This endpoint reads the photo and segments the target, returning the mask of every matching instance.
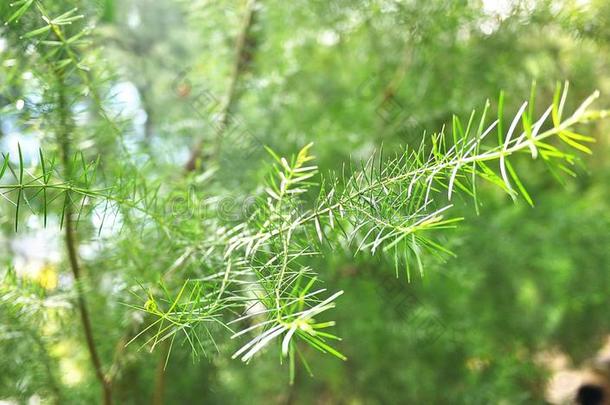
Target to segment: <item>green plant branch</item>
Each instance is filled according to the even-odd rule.
[[[521,136],[509,139],[504,143],[487,152],[470,156],[458,156],[444,155],[441,163],[434,160],[429,163],[415,169],[389,177],[382,177],[361,188],[341,196],[331,205],[324,207],[319,207],[302,215],[296,220],[284,226],[273,229],[267,232],[260,232],[242,239],[243,235],[236,236],[228,247],[229,253],[235,249],[253,243],[257,240],[268,238],[312,222],[323,215],[327,215],[340,209],[363,195],[386,188],[393,184],[416,180],[451,169],[452,173],[457,173],[457,169],[464,168],[471,164],[478,164],[493,161],[504,163],[505,158],[514,154],[540,147],[543,141],[551,137],[556,136],[569,129],[576,124],[608,115],[607,111],[600,111],[588,112],[588,108],[600,94],[596,92],[583,102],[579,108],[567,119],[560,124],[538,134],[532,137],[526,137],[524,132]],[[496,124],[496,120],[481,137],[473,140],[471,146],[479,146],[485,135],[491,132]],[[349,179],[347,183],[354,182],[362,173],[362,171]],[[449,198],[453,189],[449,188]],[[549,115],[552,108],[549,106]],[[546,119],[547,113],[542,118]],[[431,190],[431,185],[427,190]]]
[[[247,361],[271,341],[283,335],[282,354],[286,356],[290,351],[293,336],[298,335],[314,347],[342,358],[343,356],[319,338],[336,339],[332,334],[316,334],[317,324],[308,322],[314,315],[333,307],[340,292],[308,309],[292,309],[289,303],[281,305],[288,287],[284,279],[288,268],[289,250],[287,244],[299,230],[307,242],[308,225],[315,230],[319,240],[323,241],[322,216],[328,217],[327,224],[331,227],[341,219],[353,225],[351,240],[362,225],[366,226],[358,251],[367,246],[373,252],[382,245],[384,251],[391,249],[409,249],[423,272],[420,255],[423,247],[442,253],[450,253],[445,247],[420,234],[426,230],[451,228],[461,218],[445,219],[440,215],[452,205],[429,212],[425,211],[431,201],[431,192],[443,188],[450,200],[456,187],[476,197],[476,192],[469,190],[462,180],[476,174],[498,185],[513,197],[518,191],[527,196],[526,192],[507,159],[508,156],[523,152],[531,153],[534,158],[540,154],[545,161],[556,158],[572,162],[574,157],[545,142],[555,136],[569,146],[581,151],[589,152],[581,142],[590,142],[594,139],[570,131],[575,124],[606,116],[607,112],[587,111],[591,104],[598,96],[597,92],[585,100],[570,117],[562,121],[562,117],[568,85],[562,93],[558,92],[552,106],[535,122],[525,111],[526,103],[519,110],[499,145],[481,153],[483,139],[494,130],[498,121],[493,122],[484,132],[484,116],[474,139],[469,137],[472,118],[465,132],[459,123],[454,123],[453,146],[448,146],[447,137],[442,133],[432,137],[432,151],[427,155],[423,149],[390,162],[387,169],[382,167],[375,172],[372,158],[364,167],[342,183],[344,191],[336,196],[337,183],[329,190],[323,188],[320,193],[322,202],[303,214],[279,211],[286,196],[298,195],[306,191],[307,187],[289,189],[293,181],[291,174],[300,167],[274,155],[283,171],[277,171],[281,180],[280,185],[265,190],[272,200],[278,201],[271,209],[268,201],[254,217],[261,216],[267,220],[258,222],[252,235],[246,231],[236,232],[229,240],[225,253],[230,258],[237,249],[243,249],[245,256],[273,255],[267,263],[265,274],[278,274],[277,278],[261,277],[260,283],[267,283],[275,296],[275,309],[271,310],[265,296],[257,298],[271,316],[265,321],[236,333],[234,338],[256,328],[262,328],[259,334],[233,355]],[[398,220],[394,217],[396,212],[395,204],[409,212]],[[496,175],[485,163],[498,161],[500,174]],[[550,115],[554,126],[546,130],[541,129]],[[523,120],[523,132],[516,132],[517,124]],[[394,197],[392,187],[401,191]],[[307,154],[308,145],[299,154]],[[508,171],[516,185],[512,186]],[[371,234],[373,240],[364,245]],[[407,164],[401,163],[406,158]],[[291,269],[292,274],[298,270]]]
[[[552,104],[537,120],[524,102],[505,131],[501,100],[497,120],[490,125],[485,122],[486,106],[477,129],[473,112],[465,128],[454,116],[451,134],[434,134],[417,150],[406,151],[389,160],[375,155],[359,169],[339,178],[322,178],[320,185],[313,181],[318,167],[302,165],[312,159],[307,145],[290,161],[275,155],[275,172],[253,215],[238,226],[230,227],[219,221],[211,221],[212,235],[202,237],[195,246],[190,245],[180,258],[196,253],[207,260],[206,267],[223,269],[208,277],[184,281],[176,297],[161,284],[165,296],[159,299],[149,290],[142,306],[130,306],[154,316],[154,321],[136,334],[128,343],[141,336],[152,349],[161,346],[168,356],[161,356],[157,370],[162,370],[177,337],[181,337],[195,351],[205,351],[205,332],[214,344],[209,325],[219,325],[232,331],[232,338],[254,335],[232,355],[247,362],[272,342],[280,340],[281,358],[288,358],[293,369],[299,341],[338,358],[346,359],[332,344],[338,337],[324,331],[335,323],[320,320],[335,304],[342,291],[327,293],[324,288],[317,288],[317,273],[303,263],[302,258],[324,254],[319,243],[326,242],[344,247],[356,246],[354,254],[364,251],[401,254],[407,264],[415,258],[422,272],[421,255],[424,250],[440,255],[448,253],[447,249],[427,236],[429,231],[451,228],[460,218],[444,218],[457,191],[472,196],[478,208],[476,185],[478,178],[489,181],[514,198],[518,195],[533,203],[509,160],[514,155],[525,154],[571,172],[564,164],[572,164],[575,157],[555,146],[553,142],[590,154],[586,144],[594,139],[574,132],[574,125],[606,116],[607,112],[587,111],[598,93],[586,99],[567,120],[562,118],[567,96],[567,85],[563,92],[558,91]],[[78,288],[82,288],[81,268],[78,260],[72,196],[87,198],[103,198],[118,205],[148,212],[147,202],[123,192],[122,185],[102,190],[92,190],[89,183],[76,176],[69,158],[70,108],[63,92],[59,99],[62,159],[67,182],[50,182],[50,174],[43,166],[41,178],[30,174],[25,170],[20,150],[18,172],[14,171],[5,155],[2,174],[9,169],[18,182],[0,186],[0,190],[17,193],[16,226],[22,204],[30,205],[29,192],[42,193],[46,218],[47,191],[57,191],[65,197],[66,239],[69,260]],[[236,45],[236,57],[219,118],[213,159],[218,158],[223,135],[239,97],[239,80],[252,56],[248,47],[256,13],[256,1],[249,1]],[[25,0],[38,5],[48,25],[26,35],[36,36],[48,31],[57,37],[61,54],[53,51],[44,56],[61,75],[68,69],[75,69],[89,87],[89,78],[72,47],[73,38],[66,37],[60,27],[80,17],[67,13],[54,19],[49,18],[38,0]],[[83,327],[97,377],[109,393],[115,366],[105,375],[95,348],[84,292],[78,290]],[[204,140],[199,139],[192,153],[187,172],[198,168]],[[311,204],[302,195],[318,188],[318,202]],[[175,229],[160,217],[158,225],[170,235]],[[485,142],[496,129],[499,143],[489,145]],[[157,379],[157,391],[163,392],[164,382],[162,372]],[[60,90],[69,83],[60,75]],[[152,218],[163,216],[152,211]],[[225,317],[238,316],[227,322]]]
[[[71,205],[67,203],[65,215],[65,241],[70,265],[74,278],[76,288],[78,308],[88,351],[96,377],[101,386],[103,394],[103,404],[108,405],[112,404],[112,397],[111,382],[106,378],[95,341],[90,315],[87,304],[83,283],[83,277],[78,257],[78,246],[73,219],[73,213]],[[58,89],[57,94],[58,98],[57,105],[59,117],[57,138],[60,148],[63,167],[67,178],[72,179],[72,166],[70,150],[70,134],[74,130],[69,113],[70,108],[65,91],[65,71],[61,68],[55,70]],[[61,40],[61,32],[56,25],[52,25],[53,31]],[[66,199],[69,199],[69,190],[66,194]]]
[[[247,0],[246,9],[242,22],[239,34],[236,40],[235,51],[235,59],[233,64],[232,73],[229,79],[229,84],[220,109],[218,122],[215,127],[214,140],[213,138],[214,145],[211,157],[212,160],[217,160],[221,151],[222,139],[227,128],[232,114],[239,97],[238,84],[240,77],[248,68],[248,64],[252,58],[254,50],[252,45],[254,42],[251,37],[251,32],[256,20],[257,6],[257,0]],[[200,138],[195,143],[192,149],[189,160],[185,166],[186,172],[191,172],[196,170],[200,167],[204,144],[204,139]]]

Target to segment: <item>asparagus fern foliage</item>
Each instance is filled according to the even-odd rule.
[[[185,237],[178,223],[167,220],[163,207],[173,191],[141,176],[97,175],[105,158],[91,159],[80,153],[67,157],[66,139],[56,139],[63,156],[61,168],[53,154],[40,151],[37,167],[26,167],[20,146],[16,157],[3,152],[0,167],[0,196],[14,209],[14,227],[17,232],[26,209],[46,220],[50,212],[59,212],[61,225],[66,217],[90,217],[95,209],[133,214],[131,221],[141,222],[140,229],[154,227],[169,238],[188,239],[167,275],[195,254],[205,265],[200,277],[189,278],[174,289],[175,280],[163,280],[159,287],[143,286],[144,291],[130,307],[149,315],[151,321],[130,340],[152,349],[167,341],[171,350],[176,342],[189,345],[195,353],[206,353],[225,331],[243,343],[232,355],[246,362],[275,342],[293,372],[297,356],[307,363],[299,347],[305,345],[345,360],[336,343],[341,339],[330,331],[334,324],[331,313],[343,291],[329,291],[320,283],[324,276],[305,259],[326,254],[323,245],[345,248],[356,254],[381,254],[393,258],[397,278],[403,270],[410,281],[414,267],[422,274],[426,255],[448,256],[452,254],[436,237],[438,233],[456,226],[463,218],[452,216],[452,201],[457,193],[471,199],[476,210],[479,206],[478,186],[483,180],[496,186],[513,198],[520,196],[533,206],[533,201],[512,162],[520,154],[542,162],[554,170],[573,175],[574,152],[592,153],[588,145],[595,139],[579,133],[578,125],[605,117],[608,112],[589,109],[599,93],[595,92],[570,114],[566,110],[568,85],[558,88],[550,106],[537,116],[534,110],[534,91],[504,128],[505,114],[501,95],[497,117],[491,121],[489,101],[479,114],[474,110],[465,122],[454,116],[449,128],[422,138],[420,147],[408,148],[388,158],[381,150],[363,163],[347,163],[340,173],[319,174],[310,143],[289,159],[268,150],[274,161],[267,182],[256,197],[254,209],[245,221],[233,225],[205,217],[206,236],[196,239]],[[40,0],[19,0],[7,23],[15,23],[34,5],[43,24],[23,34],[22,39],[36,46],[40,60],[50,68],[41,73],[50,92],[70,82],[76,88],[74,97],[92,100],[99,114],[120,137],[120,129],[106,113],[81,53],[88,31],[85,27],[69,35],[64,28],[81,19],[74,9],[53,18]],[[74,120],[71,101],[59,96],[59,117],[50,119],[49,126],[64,134]],[[125,172],[139,169],[133,164]]]
[[[455,116],[449,135],[443,131],[432,135],[417,148],[386,159],[381,151],[357,169],[346,168],[341,175],[331,174],[320,179],[308,145],[290,160],[269,152],[275,161],[267,186],[258,198],[257,208],[247,221],[230,228],[222,228],[213,244],[198,247],[224,263],[225,271],[215,275],[219,293],[204,297],[199,293],[186,299],[182,289],[176,300],[166,297],[168,309],[162,312],[150,309],[151,296],[141,309],[159,317],[158,323],[177,316],[155,335],[154,339],[174,337],[181,332],[190,344],[198,338],[195,327],[210,319],[212,309],[230,308],[228,322],[225,316],[213,319],[234,331],[233,338],[251,337],[232,356],[247,361],[273,341],[278,341],[281,355],[294,363],[299,341],[339,358],[346,358],[334,345],[340,338],[326,330],[334,325],[326,312],[334,307],[343,291],[328,291],[319,285],[319,274],[305,264],[306,257],[323,255],[322,243],[346,246],[356,254],[384,254],[394,258],[397,278],[403,267],[409,280],[413,265],[423,274],[423,262],[427,254],[444,256],[453,254],[434,238],[439,231],[455,227],[462,218],[451,216],[451,200],[459,193],[470,198],[478,208],[477,183],[485,180],[515,198],[520,195],[533,206],[533,201],[511,162],[517,155],[529,156],[532,160],[541,160],[553,170],[574,174],[570,167],[577,160],[572,152],[590,152],[588,146],[594,139],[576,132],[576,125],[601,118],[608,113],[588,109],[599,94],[592,94],[569,116],[564,110],[568,87],[567,82],[563,89],[559,88],[551,105],[538,118],[525,101],[518,110],[505,132],[499,124],[504,112],[500,110],[498,119],[488,122],[489,102],[475,121],[476,112],[471,115],[465,125]],[[186,284],[209,286],[213,277],[205,280],[189,280]],[[498,134],[499,143],[493,143],[491,134]]]

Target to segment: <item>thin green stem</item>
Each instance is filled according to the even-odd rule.
[[[77,295],[77,303],[87,347],[95,374],[102,388],[104,405],[112,405],[112,396],[111,383],[105,376],[99,354],[96,346],[83,283],[83,277],[78,257],[78,243],[75,231],[72,206],[67,203],[65,217],[65,239],[69,262],[74,277]],[[58,99],[57,104],[59,116],[58,131],[57,137],[60,147],[63,166],[68,180],[72,175],[72,166],[70,160],[70,142],[69,135],[73,129],[70,121],[69,110],[70,109],[65,91],[65,80],[63,71],[57,71]]]

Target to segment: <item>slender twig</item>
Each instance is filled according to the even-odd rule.
[[[167,362],[167,358],[169,354],[170,346],[170,340],[167,340],[162,343],[162,348],[159,352],[159,356],[158,361],[156,366],[155,379],[155,386],[153,394],[152,405],[161,405],[164,403],[165,389],[165,366]]]
[[[105,376],[100,358],[96,346],[85,294],[81,269],[79,262],[77,250],[78,243],[76,238],[72,210],[70,203],[66,204],[65,223],[65,239],[69,262],[75,280],[78,308],[85,337],[87,346],[96,377],[102,387],[103,395],[103,404],[108,405],[112,403],[112,395],[110,382]],[[69,107],[65,92],[65,78],[61,68],[57,73],[59,122],[58,131],[58,140],[60,145],[62,160],[67,179],[71,179],[70,144],[69,135],[72,128],[69,115]],[[65,196],[69,200],[69,194]]]
[[[246,10],[239,35],[236,41],[235,59],[231,76],[229,79],[229,84],[219,114],[218,122],[215,127],[214,149],[210,159],[217,160],[221,150],[223,136],[229,124],[230,117],[239,98],[238,83],[240,76],[247,70],[249,62],[251,61],[253,49],[252,45],[253,41],[251,35],[252,28],[255,23],[257,6],[255,0],[249,0],[246,7]],[[190,158],[184,167],[188,173],[199,169],[203,150],[204,140],[200,137],[196,142],[191,152]]]
[[[65,233],[65,240],[69,264],[74,278],[77,298],[77,305],[88,350],[95,375],[101,386],[103,395],[103,404],[108,405],[112,403],[111,383],[104,374],[102,365],[95,342],[91,320],[87,304],[83,276],[78,257],[78,243],[73,216],[74,212],[70,200],[71,189],[69,187],[65,192],[65,204],[62,216]],[[56,130],[56,136],[61,155],[62,165],[68,182],[73,181],[72,165],[70,159],[70,135],[74,130],[71,114],[71,108],[66,91],[68,83],[66,75],[66,64],[57,63],[56,58],[47,59],[50,69],[54,74],[55,80],[54,84],[57,88],[57,106],[58,118]],[[61,56],[66,56],[76,65],[78,73],[84,70],[79,68],[79,62],[64,34],[60,26],[50,17],[41,1],[37,0],[34,3],[42,15],[43,19],[47,22],[50,32],[63,44]],[[18,181],[23,182],[22,175]]]

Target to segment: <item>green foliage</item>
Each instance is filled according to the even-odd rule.
[[[559,347],[580,360],[593,354],[592,346],[608,333],[600,280],[605,283],[607,203],[603,186],[608,164],[592,160],[608,147],[601,133],[609,111],[592,107],[609,84],[594,55],[604,49],[603,35],[583,24],[590,14],[567,6],[556,14],[551,4],[516,5],[508,16],[493,16],[478,4],[436,2],[350,4],[337,2],[292,5],[282,2],[154,2],[142,0],[73,3],[24,0],[0,6],[6,50],[0,49],[0,114],[2,224],[6,273],[0,287],[2,368],[31,363],[0,378],[0,398],[26,399],[38,395],[58,404],[99,400],[98,386],[104,403],[138,403],[143,395],[157,403],[192,401],[199,375],[209,384],[200,390],[210,403],[248,394],[258,403],[272,390],[278,402],[298,402],[447,403],[533,402],[543,398],[544,372],[532,359],[538,351]],[[42,258],[45,273],[25,271],[34,247],[18,250],[23,238],[48,231],[64,241],[59,250]],[[577,279],[573,256],[586,265],[591,284],[579,285],[582,301],[570,299],[570,284]],[[183,371],[182,362],[203,354],[208,360]],[[289,384],[274,388],[267,382],[282,375]],[[573,31],[594,36],[598,42],[572,38]],[[550,176],[562,181],[568,190],[548,185]],[[594,176],[581,175],[583,155]],[[67,344],[78,347],[71,356],[60,350]],[[528,101],[516,104],[513,96],[529,95]],[[500,92],[498,103],[481,101]],[[504,195],[517,202],[506,206]]]

